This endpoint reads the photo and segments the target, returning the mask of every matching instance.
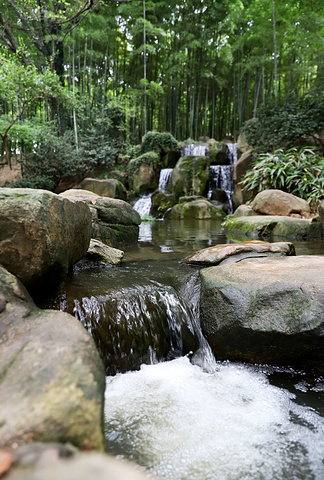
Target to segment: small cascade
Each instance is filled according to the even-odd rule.
[[[229,161],[230,166],[231,165],[234,165],[237,161],[237,143],[226,143],[226,157]]]
[[[150,214],[152,203],[152,199],[151,201],[152,194],[148,194],[140,197],[136,202],[133,207],[139,214],[141,218]]]
[[[195,351],[193,362],[199,365],[207,371],[214,372],[216,368],[211,362],[210,356],[215,361],[208,344],[201,332],[197,309],[191,300],[188,305],[173,287],[154,281],[145,286],[136,284],[126,288],[118,288],[114,291],[106,295],[96,295],[74,299],[73,313],[78,318],[91,334],[95,341],[106,367],[107,375],[137,369],[144,363],[150,364],[152,358],[158,361],[175,358]],[[199,292],[199,287],[192,285],[189,289],[195,289]],[[197,298],[194,292],[192,298]],[[197,284],[197,277],[193,283]]]
[[[207,145],[205,144],[190,144],[188,145],[182,145],[181,150],[181,156],[195,156],[193,157],[200,156],[206,156],[207,150]]]
[[[234,191],[233,176],[233,166],[211,165],[210,168],[209,187],[207,197],[210,200],[212,197],[213,190],[218,188],[223,190],[226,194],[228,200],[229,206],[229,214],[233,213],[233,209],[232,196]]]
[[[165,192],[167,188],[169,181],[170,181],[173,170],[172,168],[165,168],[160,171],[159,184],[158,189],[163,192]]]

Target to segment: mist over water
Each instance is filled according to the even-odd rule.
[[[110,452],[136,461],[155,475],[172,480],[229,480],[324,479],[324,420],[314,409],[294,403],[294,395],[283,389],[270,385],[266,376],[252,367],[240,365],[219,363],[214,374],[205,373],[199,366],[193,365],[186,356],[175,360],[154,365],[142,365],[141,370],[107,378],[106,399],[107,447]]]

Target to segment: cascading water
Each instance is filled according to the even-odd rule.
[[[152,204],[152,194],[148,194],[140,197],[135,203],[133,207],[139,214],[141,218],[150,215],[151,208]]]
[[[236,163],[237,159],[237,143],[226,143],[226,157],[228,160],[230,165],[234,165]]]
[[[229,207],[228,212],[229,214],[233,213],[233,207],[232,198],[234,190],[233,181],[233,167],[229,166],[217,165],[210,165],[209,184],[207,197],[209,200],[212,198],[213,190],[218,188],[223,190],[226,194],[228,201]]]
[[[211,201],[214,188],[223,190],[226,194],[229,206],[228,210],[228,214],[233,214],[233,206],[232,197],[234,192],[233,171],[233,166],[237,160],[237,143],[226,143],[226,158],[230,165],[211,165],[210,170],[208,190],[207,198]]]
[[[172,174],[173,170],[172,168],[165,168],[160,171],[159,184],[158,189],[163,192],[167,191],[166,190]]]
[[[143,240],[135,249],[126,251],[123,263],[116,268],[100,268],[80,271],[66,283],[58,301],[62,309],[74,314],[89,329],[103,358],[108,351],[107,373],[124,372],[107,378],[105,413],[107,452],[135,461],[152,474],[168,480],[323,480],[324,425],[323,410],[324,381],[318,378],[312,387],[302,379],[302,375],[292,369],[283,369],[264,366],[235,364],[230,362],[216,362],[199,328],[199,272],[178,261],[194,251],[226,241],[213,221],[197,221],[195,228],[190,229],[187,222],[158,222],[150,224],[151,234],[142,235]],[[167,244],[173,253],[164,253],[160,247]],[[146,239],[151,237],[151,248]]]
[[[187,145],[182,145],[181,150],[181,156],[206,156],[207,149],[207,145],[205,144],[191,144]]]

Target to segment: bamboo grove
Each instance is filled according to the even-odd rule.
[[[315,11],[311,0],[188,0],[184,2],[142,0],[116,1],[54,0],[0,0],[0,33],[2,68],[12,61],[16,69],[23,67],[33,79],[48,72],[42,88],[40,78],[31,86],[12,70],[12,88],[5,90],[6,77],[1,78],[0,95],[1,108],[0,131],[10,138],[10,128],[15,124],[54,122],[60,134],[69,130],[77,148],[83,133],[92,128],[100,112],[107,112],[109,106],[117,104],[124,118],[124,134],[131,143],[138,143],[147,130],[168,131],[178,140],[206,136],[221,139],[227,136],[235,139],[245,121],[256,116],[259,107],[270,102],[281,102],[302,97],[323,85],[324,59],[324,3],[317,2]],[[51,74],[59,79],[49,78]]]

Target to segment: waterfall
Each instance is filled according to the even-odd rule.
[[[237,161],[237,143],[226,143],[226,157],[229,161],[230,165],[234,165]]]
[[[201,145],[194,144],[191,144],[187,145],[182,145],[181,150],[181,156],[195,156],[193,157],[200,156],[206,156],[207,146],[206,144]]]
[[[200,290],[199,275],[190,275],[189,280],[176,289],[169,285],[164,285],[154,280],[145,285],[140,284],[144,270],[133,279],[129,287],[116,287],[113,291],[105,295],[93,295],[74,299],[73,313],[89,331],[95,340],[99,351],[103,359],[108,374],[137,369],[144,363],[149,363],[153,357],[158,361],[174,358],[195,352],[192,357],[192,362],[210,373],[214,373],[216,369],[216,362],[209,345],[203,335],[200,327],[199,316],[199,302]]]
[[[229,206],[229,214],[233,213],[233,209],[232,196],[234,191],[233,176],[233,166],[210,165],[209,187],[207,196],[210,201],[212,197],[213,190],[217,188],[222,189],[226,194],[228,200]]]
[[[148,195],[144,195],[137,200],[133,207],[139,214],[141,218],[150,214],[152,203],[152,202],[151,198],[152,194],[146,194]]]
[[[160,171],[159,184],[158,189],[163,192],[165,192],[167,188],[167,186],[170,180],[173,170],[172,168],[165,168]]]

